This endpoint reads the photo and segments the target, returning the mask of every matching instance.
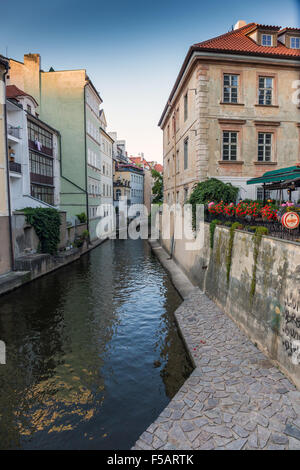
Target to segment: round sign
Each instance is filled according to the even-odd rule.
[[[282,217],[281,222],[286,228],[290,229],[294,229],[298,227],[300,222],[300,218],[298,214],[295,212],[286,212]]]

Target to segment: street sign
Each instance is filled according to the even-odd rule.
[[[294,229],[298,227],[300,222],[300,218],[298,214],[295,212],[287,212],[282,216],[281,221],[282,225],[287,228],[290,229]]]

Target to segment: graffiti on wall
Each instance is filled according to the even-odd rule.
[[[283,315],[281,324],[282,328],[281,332],[282,334],[282,342],[285,349],[293,364],[300,364],[300,290],[296,289],[289,292],[288,296],[284,303]]]

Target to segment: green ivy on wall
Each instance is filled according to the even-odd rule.
[[[250,288],[250,292],[251,298],[253,298],[255,293],[256,287],[256,279],[257,267],[257,263],[261,241],[263,235],[267,235],[269,233],[268,228],[262,226],[258,226],[260,227],[257,227],[253,236],[254,244],[254,249],[253,256],[254,262],[253,267],[251,284]]]
[[[56,209],[50,208],[34,208],[28,207],[21,210],[26,216],[26,222],[33,226],[38,237],[40,242],[40,251],[43,253],[55,254],[60,240],[60,229],[61,221],[59,213]]]
[[[219,221],[221,220],[215,219],[210,223],[209,231],[210,229],[210,245],[211,249],[213,249],[214,243],[214,235],[216,226],[221,224],[223,222]]]
[[[241,229],[244,227],[238,222],[236,222],[231,225],[230,230],[229,244],[228,249],[226,261],[226,272],[227,284],[229,284],[230,274],[231,265],[232,261],[232,254],[234,237],[234,233],[236,229]]]

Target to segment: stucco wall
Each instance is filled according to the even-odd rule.
[[[300,244],[267,237],[263,237],[260,244],[256,265],[256,275],[253,276],[255,244],[253,235],[242,231],[235,231],[231,260],[229,280],[227,276],[230,230],[224,227],[216,227],[214,238],[214,248],[210,248],[210,238],[209,225],[205,224],[205,240],[204,247],[197,251],[185,251],[185,240],[176,240],[173,249],[173,258],[183,269],[192,281],[196,284],[245,330],[251,339],[290,376],[297,386],[300,387],[300,353],[298,358],[293,352],[297,345],[293,341],[300,341]],[[171,244],[169,240],[162,242],[164,247],[170,252]],[[253,283],[256,289],[253,295]],[[295,359],[298,364],[294,364]]]
[[[256,198],[256,186],[247,186],[246,181],[252,177],[261,176],[264,172],[294,165],[300,160],[299,132],[299,109],[292,99],[293,82],[299,79],[299,67],[284,64],[255,62],[256,59],[245,59],[240,61],[212,58],[201,58],[192,65],[175,98],[162,125],[164,154],[164,202],[174,202],[175,197],[179,197],[179,201],[183,200],[185,188],[190,192],[195,183],[209,177],[216,177],[240,187],[240,198]],[[223,103],[223,73],[230,73],[239,75],[239,93],[238,104]],[[235,131],[238,135],[237,161],[222,161],[222,134],[223,130]],[[273,106],[258,105],[258,76],[273,76]],[[257,150],[258,132],[272,132],[272,162],[258,162]],[[189,139],[188,152],[188,166],[184,170],[184,141],[187,137]],[[188,118],[184,120],[184,98],[187,94],[188,100]],[[176,131],[174,136],[174,127],[173,116],[176,116]],[[175,161],[178,155],[179,161],[177,168]]]

